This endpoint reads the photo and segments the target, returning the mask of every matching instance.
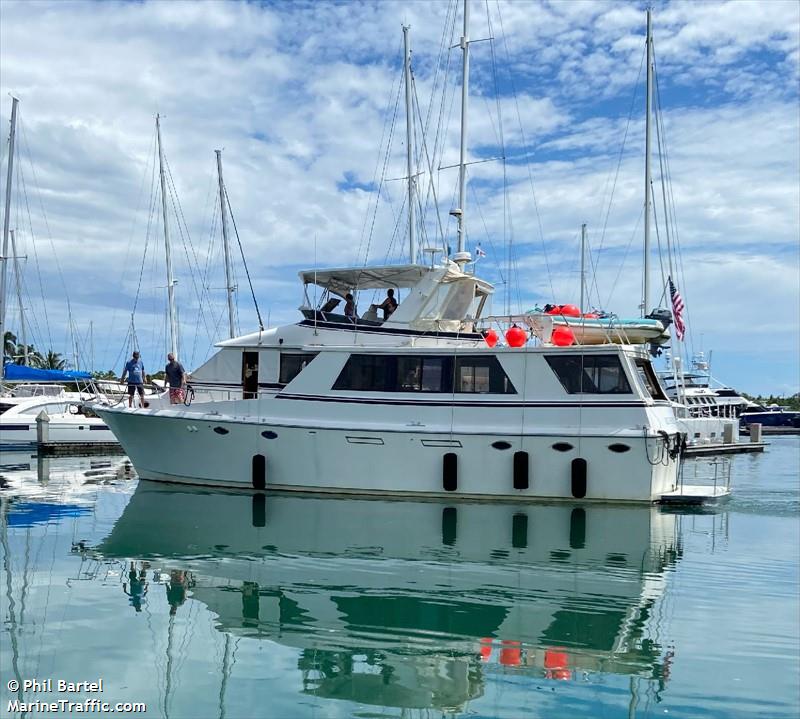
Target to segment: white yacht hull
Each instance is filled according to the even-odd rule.
[[[573,408],[555,407],[533,410],[496,407],[491,413],[497,427],[487,425],[487,408],[457,409],[453,430],[426,418],[432,411],[450,418],[451,408],[385,408],[395,421],[384,421],[370,408],[374,421],[330,423],[313,418],[315,407],[308,407],[308,423],[296,417],[278,420],[274,412],[287,403],[264,399],[257,418],[236,416],[237,407],[243,412],[246,402],[218,403],[216,409],[228,404],[232,414],[205,414],[189,411],[147,411],[118,408],[95,408],[120,441],[142,479],[253,489],[279,490],[368,495],[519,499],[576,499],[651,502],[677,487],[680,458],[674,450],[674,436],[669,438],[674,452],[667,451],[665,436],[643,431],[643,425],[667,427],[674,423],[669,406],[614,409],[617,422],[608,422],[609,406]],[[513,435],[501,429],[518,424],[524,410],[528,429]],[[586,482],[581,486],[580,465],[576,470],[576,459],[586,460]],[[527,467],[515,467],[515,454],[525,452]],[[536,410],[541,418],[534,422],[526,418]],[[572,428],[578,425],[576,412],[580,412],[580,434]],[[609,425],[624,428],[608,432]]]

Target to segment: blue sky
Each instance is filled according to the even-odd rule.
[[[441,99],[440,46],[454,45],[460,32],[460,9],[441,3],[126,3],[4,2],[0,36],[0,112],[6,137],[12,93],[21,99],[19,158],[26,193],[15,187],[14,214],[24,268],[27,311],[35,344],[71,354],[65,296],[69,299],[84,362],[120,371],[137,290],[135,324],[144,359],[155,369],[165,353],[165,276],[160,221],[152,206],[154,115],[161,112],[164,145],[188,234],[171,218],[183,358],[188,366],[199,364],[225,334],[224,282],[215,199],[214,149],[222,148],[226,183],[262,313],[272,323],[294,321],[302,297],[296,270],[313,265],[334,266],[369,261],[405,261],[404,193],[405,127],[402,104],[392,124],[401,73],[402,23],[410,24],[416,87],[422,114],[436,107],[425,137],[432,149]],[[504,312],[509,288],[512,311],[551,301],[577,302],[579,225],[586,221],[597,272],[592,302],[623,315],[638,315],[642,268],[644,3],[496,1],[471,3],[472,39],[495,38],[472,45],[469,135],[470,159],[500,157],[500,118],[507,161],[471,165],[467,205],[469,246],[480,242],[489,255],[477,268],[499,286],[493,310]],[[688,308],[692,350],[713,351],[713,374],[744,391],[786,393],[800,390],[800,131],[798,95],[800,8],[794,1],[664,2],[653,5],[656,63],[677,230],[684,262],[677,279]],[[448,242],[453,243],[454,228],[446,213],[453,207],[456,171],[437,169],[457,162],[460,56],[452,49],[434,175]],[[236,263],[238,320],[242,332],[255,328],[256,320],[240,261]],[[441,245],[432,211],[423,218],[428,239]],[[516,260],[507,285],[507,248],[511,243]],[[17,330],[18,311],[12,299],[7,324]],[[654,252],[652,283],[660,290],[661,276]],[[385,178],[376,210],[375,200],[385,159]]]

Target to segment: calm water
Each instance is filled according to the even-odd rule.
[[[38,461],[27,454],[0,454],[1,541],[0,607],[2,615],[0,715],[6,716],[9,699],[146,702],[146,717],[652,717],[797,717],[800,710],[800,437],[775,437],[766,454],[733,458],[734,496],[726,506],[711,513],[675,513],[647,507],[514,505],[368,501],[205,492],[138,482],[127,462],[119,457]],[[94,681],[103,678],[103,693],[9,692],[8,680]]]

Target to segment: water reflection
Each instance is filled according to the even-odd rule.
[[[297,668],[304,694],[386,707],[456,710],[483,693],[488,675],[506,673],[560,681],[598,672],[649,678],[662,687],[669,674],[672,651],[652,635],[651,613],[663,592],[669,571],[681,554],[676,516],[651,507],[475,504],[453,504],[228,493],[141,482],[111,533],[96,549],[102,559],[130,563],[125,593],[136,612],[145,600],[153,607],[155,583],[166,586],[167,603],[158,603],[174,618],[189,597],[210,609],[217,629],[228,637],[245,637],[274,642],[298,650]]]
[[[29,451],[1,451],[0,456],[0,498],[3,502],[9,526],[29,527],[38,524],[56,522],[62,518],[76,517],[91,513],[98,488],[124,480],[135,479],[135,474],[132,465],[126,457],[106,456],[76,457],[45,457]]]

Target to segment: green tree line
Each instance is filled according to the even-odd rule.
[[[769,395],[770,396],[763,395],[753,396],[745,393],[741,393],[744,397],[763,406],[776,405],[787,408],[791,410],[800,411],[800,393],[791,396]]]

